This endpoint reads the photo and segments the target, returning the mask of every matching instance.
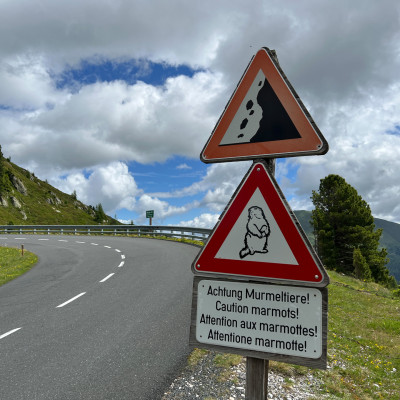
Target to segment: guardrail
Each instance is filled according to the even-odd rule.
[[[54,234],[93,235],[121,235],[128,236],[132,235],[137,236],[157,236],[181,238],[194,240],[205,241],[211,232],[211,229],[174,226],[115,225],[4,225],[0,227],[0,234]]]

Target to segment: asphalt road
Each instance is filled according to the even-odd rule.
[[[16,236],[0,235],[0,245],[25,247],[39,256],[40,262],[26,274],[0,287],[0,400],[61,399],[107,399],[160,400],[164,391],[185,363],[189,350],[188,344],[192,285],[193,276],[190,266],[199,249],[179,243],[145,239],[90,236],[50,236],[40,235]]]

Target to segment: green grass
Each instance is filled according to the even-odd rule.
[[[28,251],[24,251],[23,255],[21,249],[14,248],[0,247],[0,286],[12,280],[26,272],[34,266],[38,260],[38,257],[34,254]]]
[[[328,354],[329,370],[319,375],[323,378],[324,384],[323,393],[329,394],[334,398],[357,399],[399,399],[400,365],[400,301],[392,296],[392,292],[374,283],[367,283],[331,272],[332,283],[329,287],[329,309]]]
[[[328,370],[311,369],[306,367],[270,361],[270,370],[283,375],[285,386],[289,387],[296,384],[296,380],[311,373],[319,381],[319,387],[312,389],[315,393],[313,399],[374,400],[378,399],[393,400],[399,400],[400,368],[400,299],[394,296],[392,291],[377,284],[360,281],[353,278],[329,271],[331,283],[328,287],[329,295],[328,328]],[[216,355],[214,362],[223,368],[229,369],[231,360],[237,361],[238,356]]]
[[[321,386],[313,399],[336,399],[373,400],[377,399],[394,400],[399,400],[400,364],[400,300],[394,297],[391,291],[377,284],[360,281],[353,278],[329,271],[331,283],[328,287],[329,293],[328,334],[328,370],[313,370],[313,375],[319,378]],[[308,368],[279,363],[271,362],[271,369],[281,373],[295,383],[296,376],[305,375],[310,372]]]

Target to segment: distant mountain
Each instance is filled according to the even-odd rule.
[[[97,208],[90,206],[84,204],[76,198],[76,194],[66,194],[55,188],[46,182],[39,179],[32,173],[18,166],[7,159],[2,158],[1,162],[3,170],[0,185],[0,225],[7,225],[11,224],[18,225],[85,225],[102,223],[103,224],[119,224],[118,221],[101,213],[102,217],[99,220],[99,213]]]
[[[390,272],[390,274],[394,276],[399,283],[400,281],[400,224],[395,223],[384,220],[378,218],[374,218],[376,228],[383,228],[383,233],[380,242],[381,246],[386,248],[388,252],[388,257],[390,260],[387,266]],[[294,211],[295,214],[311,243],[314,245],[314,235],[312,226],[310,222],[311,218],[311,211],[299,210],[301,211]]]

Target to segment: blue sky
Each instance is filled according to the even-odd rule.
[[[128,84],[134,84],[139,80],[151,85],[158,86],[162,86],[168,78],[183,75],[191,77],[198,71],[186,65],[169,65],[165,63],[156,63],[151,61],[130,59],[126,61],[98,60],[82,60],[78,66],[68,68],[54,77],[55,79],[57,88],[61,89],[65,88],[92,84],[98,82],[111,82],[116,80],[120,80],[124,81]]]
[[[253,54],[264,45],[276,50],[282,68],[329,143],[330,149],[326,155],[280,159],[275,172],[279,183],[293,209],[312,209],[310,197],[322,178],[331,173],[342,175],[370,205],[374,216],[400,223],[400,137],[399,133],[400,119],[400,32],[399,27],[400,5],[395,1],[356,0],[350,4],[346,1],[310,0],[306,2],[268,0],[251,5],[238,1],[201,2],[121,0],[112,1],[72,0],[67,1],[3,0],[0,6],[0,143],[5,156],[67,193],[77,192],[78,198],[87,204],[102,204],[108,214],[139,224],[146,223],[145,210],[155,209],[154,223],[212,227],[249,167],[249,161],[204,165],[199,159],[200,153]]]

